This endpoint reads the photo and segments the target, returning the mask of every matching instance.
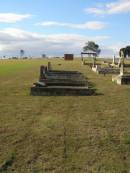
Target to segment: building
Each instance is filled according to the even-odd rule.
[[[70,61],[74,60],[74,55],[72,54],[64,54],[64,60],[72,60]]]

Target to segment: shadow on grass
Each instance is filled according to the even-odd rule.
[[[13,155],[5,161],[1,166],[0,164],[0,173],[3,173],[8,170],[9,166],[10,168],[14,162],[15,158],[15,156]]]

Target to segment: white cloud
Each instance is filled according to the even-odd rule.
[[[120,0],[120,1],[113,3],[115,2],[107,4],[106,7],[108,8],[108,12],[109,14],[124,13],[130,12],[130,0]]]
[[[92,37],[83,35],[75,34],[65,34],[67,33],[61,34],[53,34],[47,35],[30,32],[24,30],[13,28],[7,28],[3,30],[0,30],[0,54],[2,55],[6,54],[4,55],[18,55],[20,49],[24,49],[28,56],[29,55],[39,55],[44,52],[45,53],[53,55],[67,53],[71,52],[72,53],[80,53],[81,50],[85,43],[86,42],[90,40],[100,43],[105,40],[110,38],[107,36],[100,36]]]
[[[85,12],[97,15],[104,15],[105,14],[105,10],[103,9],[99,9],[95,7],[91,8],[89,8],[85,9]]]
[[[113,14],[125,13],[130,12],[130,0],[117,0],[119,1],[114,2],[116,1],[109,3],[107,3],[100,8],[98,7],[88,8],[84,10],[88,13],[91,13],[97,15]]]
[[[61,27],[65,27],[79,29],[90,29],[95,30],[102,29],[106,27],[106,23],[99,21],[90,21],[85,23],[79,24],[68,23],[64,23],[53,21],[45,21],[47,22],[42,22],[37,25],[40,25],[46,27],[50,27],[54,26],[54,27],[56,26]]]
[[[30,17],[32,15],[28,14],[22,14],[8,13],[0,13],[0,23],[15,23],[22,20]]]

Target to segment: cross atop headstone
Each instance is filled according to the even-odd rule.
[[[120,71],[120,75],[123,76],[124,74],[124,55],[123,51],[121,51],[120,64],[121,64]]]

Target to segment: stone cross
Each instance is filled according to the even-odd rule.
[[[124,74],[124,55],[123,51],[121,51],[120,64],[121,64],[120,71],[120,75],[123,76]]]

